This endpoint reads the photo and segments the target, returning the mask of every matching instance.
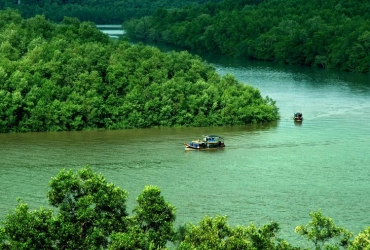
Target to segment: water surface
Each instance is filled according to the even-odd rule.
[[[309,222],[309,212],[321,209],[324,215],[331,217],[337,224],[357,233],[370,225],[370,220],[367,214],[370,208],[370,201],[367,197],[370,186],[370,156],[369,152],[370,130],[370,97],[369,75],[356,74],[254,62],[248,62],[212,56],[204,56],[205,60],[213,64],[221,75],[232,73],[242,82],[259,88],[263,96],[268,96],[276,100],[281,114],[281,121],[272,124],[213,128],[176,128],[46,133],[0,134],[0,219],[4,219],[7,213],[15,208],[17,196],[21,198],[34,209],[48,205],[46,195],[50,178],[54,176],[63,168],[77,169],[89,164],[93,170],[102,173],[107,179],[129,192],[128,210],[132,211],[136,204],[135,200],[146,185],[156,185],[161,189],[166,200],[177,207],[177,224],[200,221],[204,216],[227,215],[231,225],[248,225],[251,221],[260,226],[273,220],[278,222],[282,229],[279,236],[297,244],[305,241],[294,234],[294,227]],[[225,137],[226,148],[222,150],[197,152],[184,150],[183,142],[200,138],[204,134],[216,134]],[[294,111],[302,111],[304,118],[303,124],[295,124],[292,119]]]

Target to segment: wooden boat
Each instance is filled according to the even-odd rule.
[[[204,135],[202,140],[194,140],[188,143],[184,143],[185,147],[185,150],[198,150],[215,149],[224,148],[225,146],[224,142],[222,137],[215,135]]]
[[[298,112],[297,111],[294,115],[294,121],[297,122],[302,122],[303,121],[303,117],[302,113]]]

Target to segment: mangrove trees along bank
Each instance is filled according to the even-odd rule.
[[[326,68],[334,68],[346,71],[353,71],[367,73],[370,69],[370,2],[363,0],[358,1],[284,0],[268,0],[264,1],[256,0],[225,0],[219,3],[208,3],[196,8],[188,7],[178,10],[159,10],[152,15],[138,20],[132,20],[125,23],[126,34],[136,38],[169,43],[188,49],[244,58],[271,61],[280,63],[312,66]]]
[[[19,10],[23,18],[30,18],[39,15],[45,15],[46,19],[56,22],[60,22],[63,20],[64,16],[75,17],[82,21],[90,21],[99,24],[116,24],[132,18],[138,18],[152,14],[159,8],[179,8],[188,5],[196,6],[203,3],[208,2],[208,0],[139,0],[141,1],[133,0],[58,0],[0,0],[0,9],[10,8]],[[212,2],[218,2],[222,0],[212,0]]]
[[[197,57],[185,52],[174,52],[164,53],[155,48],[140,44],[132,45],[125,41],[111,39],[96,28],[94,24],[80,21],[74,18],[65,18],[63,23],[57,25],[47,21],[42,15],[23,20],[15,11],[8,10],[0,12],[0,132],[56,131],[94,129],[102,128],[109,129],[144,128],[166,126],[214,126],[269,122],[279,119],[278,109],[269,97],[263,98],[257,88],[238,82],[232,75],[221,76],[217,74],[214,68]]]

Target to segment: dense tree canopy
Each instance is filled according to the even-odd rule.
[[[292,250],[305,249],[291,245],[288,241],[277,237],[280,229],[278,222],[274,222],[258,227],[253,223],[247,226],[230,226],[227,221],[227,217],[218,215],[214,218],[206,216],[197,224],[187,223],[175,230],[173,225],[176,217],[176,208],[164,200],[159,188],[154,186],[146,186],[142,192],[137,198],[137,205],[134,209],[132,214],[126,211],[127,191],[107,181],[102,174],[96,173],[87,166],[74,172],[66,169],[61,170],[49,183],[50,189],[47,194],[50,206],[56,209],[42,207],[38,210],[30,210],[26,202],[20,200],[17,207],[7,215],[6,219],[0,222],[0,249],[8,250],[59,249],[95,249],[128,250],[140,249],[145,250],[166,249],[171,242],[172,249],[185,250]],[[355,250],[370,250],[370,227],[366,228],[353,239],[351,233],[342,227],[336,226],[332,219],[323,215],[320,211],[310,213],[311,219],[306,226],[297,226],[296,232],[306,238],[316,250],[338,250],[342,249]]]
[[[19,10],[24,18],[30,18],[36,15],[45,15],[46,19],[56,22],[62,21],[65,16],[75,17],[82,21],[89,21],[101,24],[119,24],[126,20],[133,18],[139,18],[151,14],[159,8],[179,8],[186,5],[191,5],[196,6],[208,1],[217,2],[222,0],[139,0],[83,0],[0,0],[0,9],[4,9],[8,7]]]
[[[140,44],[132,45],[122,40],[113,40],[98,30],[94,24],[73,18],[66,18],[58,25],[50,23],[44,16],[38,16],[28,19],[23,19],[15,11],[7,10],[0,13],[0,132],[55,131],[93,129],[101,128],[110,129],[141,128],[167,126],[207,126],[236,125],[274,121],[279,118],[278,109],[269,97],[263,98],[257,88],[238,82],[232,75],[222,77],[217,74],[214,68],[197,57],[185,52],[172,52],[164,53],[155,48]]]
[[[310,0],[225,0],[219,3],[207,3],[196,8],[188,6],[180,10],[158,10],[152,15],[144,18],[127,21],[124,26],[128,35],[136,38],[169,43],[188,49],[245,58],[279,62],[280,63],[305,65],[326,68],[334,68],[346,71],[353,71],[366,73],[370,71],[370,2],[365,0],[355,1],[336,0],[332,1]]]

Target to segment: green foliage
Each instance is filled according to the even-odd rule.
[[[49,249],[107,249],[114,250],[141,249],[146,250],[165,249],[170,242],[177,250],[235,250],[239,249],[248,250],[297,250],[302,248],[292,246],[285,240],[277,237],[280,227],[275,221],[258,228],[252,223],[247,226],[230,226],[227,221],[227,217],[218,215],[214,218],[206,216],[197,224],[187,223],[179,228],[178,233],[174,230],[173,225],[175,221],[175,207],[166,202],[159,188],[154,186],[146,186],[137,199],[138,204],[130,217],[126,211],[127,192],[111,183],[107,183],[104,177],[100,174],[94,172],[87,166],[74,172],[63,169],[49,182],[50,188],[47,194],[50,205],[56,208],[56,212],[42,207],[38,210],[30,211],[28,205],[19,199],[16,209],[7,215],[5,220],[0,223],[0,249],[8,250]],[[341,227],[336,226],[331,218],[323,216],[320,211],[310,213],[311,221],[305,226],[297,226],[295,231],[314,244],[315,249],[337,250],[342,248],[352,250],[370,250],[370,226],[361,232],[351,241],[352,233]]]
[[[173,10],[160,10],[150,16],[136,20],[126,20],[124,24],[127,36],[173,44],[186,49],[252,59],[271,61],[288,64],[295,64],[327,68],[336,68],[341,70],[367,73],[370,71],[369,42],[370,25],[369,21],[370,5],[369,1],[343,1],[292,0],[278,1],[273,0],[261,1],[243,0],[237,1],[225,0],[221,2]]]
[[[370,248],[370,227],[367,227],[355,237],[352,243],[348,249],[351,250],[369,250]]]
[[[108,249],[113,250],[119,250],[140,249],[144,249],[142,250],[151,249],[155,249],[148,240],[147,237],[140,228],[136,225],[133,225],[128,228],[127,232],[113,232],[110,237],[110,242],[108,248]]]
[[[108,249],[165,249],[166,244],[174,240],[175,232],[173,225],[176,216],[175,213],[175,207],[166,202],[161,194],[159,188],[152,186],[146,186],[142,193],[137,198],[138,205],[134,210],[134,215],[129,220],[129,226],[127,232],[119,232],[111,234],[111,241]]]
[[[135,213],[134,220],[139,226],[142,231],[147,235],[147,239],[151,244],[157,248],[164,248],[167,242],[173,240],[175,233],[173,226],[176,217],[175,214],[175,207],[166,202],[165,201],[163,196],[161,196],[161,191],[156,187],[151,186],[147,186],[143,191],[137,198],[138,206],[134,210]]]
[[[112,184],[106,182],[105,178],[100,174],[94,173],[89,167],[85,167],[75,174],[71,171],[62,170],[59,174],[50,181],[50,185],[51,189],[48,193],[49,204],[58,208],[59,212],[55,219],[53,227],[55,230],[54,232],[58,240],[57,247],[61,249],[89,249],[92,245],[96,248],[106,247],[108,243],[107,239],[110,234],[115,231],[126,231],[126,218],[127,214],[126,209],[127,192]]]
[[[178,249],[180,250],[191,249],[197,249],[204,250],[208,249],[223,250],[227,249],[231,250],[244,249],[248,249],[252,250],[257,249],[285,249],[287,250],[292,249],[297,249],[285,241],[280,239],[275,239],[276,235],[280,228],[276,222],[272,222],[258,229],[253,223],[246,227],[240,226],[232,227],[227,224],[227,216],[217,216],[213,218],[206,216],[196,225],[189,223],[184,226]]]
[[[50,228],[50,226],[53,222],[53,214],[52,210],[42,208],[38,211],[29,211],[28,205],[22,201],[18,199],[18,205],[15,210],[15,211],[8,214],[0,230],[0,249],[18,250],[39,249],[53,249],[53,242],[54,238],[53,233]]]
[[[0,48],[4,53],[0,54],[0,127],[1,132],[56,131],[94,129],[115,129],[180,126],[214,126],[269,122],[279,119],[278,109],[271,99],[262,97],[257,89],[239,82],[232,76],[221,77],[216,73],[214,68],[199,58],[186,52],[174,52],[164,53],[155,48],[140,44],[132,45],[125,41],[111,41],[109,37],[98,30],[91,22],[81,22],[75,18],[66,17],[60,25],[51,24],[42,16],[19,21],[19,16],[6,10],[3,15],[12,21],[0,31],[2,42]]]
[[[165,201],[158,188],[153,186],[146,187],[137,199],[138,205],[133,216],[130,217],[126,211],[127,192],[111,183],[107,183],[103,176],[92,171],[91,167],[87,166],[75,172],[68,170],[61,170],[50,182],[50,190],[48,194],[49,203],[56,208],[56,215],[49,209],[40,208],[40,210],[30,211],[27,204],[20,201],[14,212],[10,213],[2,223],[0,227],[0,249],[9,249],[13,250],[24,249],[164,249],[166,244],[173,239],[174,235],[173,223],[175,219],[175,208]]]
[[[225,216],[218,216],[214,219],[210,217],[206,216],[200,221],[198,225],[194,225],[190,223],[185,225],[185,236],[178,248],[179,249],[216,249],[226,249],[226,239],[232,237],[232,230],[228,224],[227,226],[227,220]],[[248,246],[248,242],[244,242],[244,246]]]
[[[4,9],[7,7],[13,8],[19,10],[23,17],[28,18],[32,17],[38,14],[42,14],[46,16],[48,20],[59,22],[66,16],[75,17],[83,21],[90,21],[101,24],[123,23],[122,21],[134,18],[138,18],[149,15],[158,9],[163,8],[177,8],[189,5],[198,5],[209,1],[207,0],[158,0],[154,1],[148,0],[142,0],[138,1],[134,0],[121,0],[117,1],[101,0],[56,0],[52,1],[44,0],[15,0],[11,1],[7,0],[0,0],[0,8]],[[212,2],[218,2],[221,0],[212,0]]]
[[[308,240],[313,242],[316,250],[325,249],[339,249],[339,247],[345,247],[349,244],[349,240],[352,235],[349,231],[341,227],[336,226],[332,219],[328,217],[323,216],[322,212],[320,211],[310,213],[311,220],[306,226],[302,225],[296,227],[295,229],[296,233],[303,236]],[[331,243],[332,239],[339,239],[339,242]]]

